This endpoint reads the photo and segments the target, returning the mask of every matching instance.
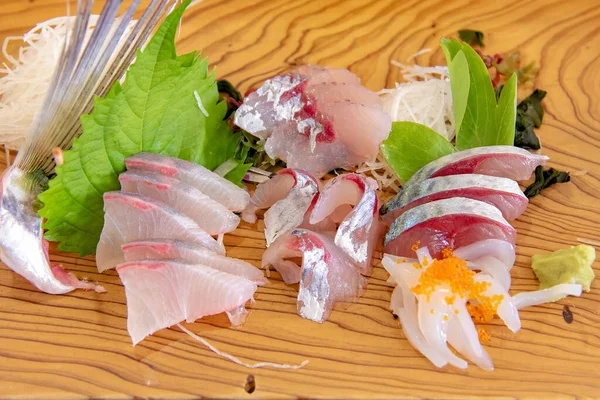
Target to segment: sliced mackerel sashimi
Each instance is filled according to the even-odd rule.
[[[239,217],[218,202],[207,196],[197,189],[176,179],[151,172],[124,172],[119,177],[122,191],[142,194],[164,203],[192,219],[204,230],[211,235],[223,234],[235,230],[239,223]]]
[[[427,178],[433,178],[442,176],[466,174],[477,174],[507,178],[518,181],[529,179],[535,168],[546,163],[550,159],[546,156],[533,154],[526,150],[512,146],[489,146],[470,149],[454,153],[440,158],[428,164],[415,173],[406,183],[404,187],[408,187]]]
[[[422,248],[426,246],[433,257],[442,258],[442,250],[448,248],[455,249],[488,239],[505,240],[514,246],[516,238],[516,231],[502,216],[501,212],[495,206],[476,200],[457,197],[453,198],[438,200],[415,207],[407,211],[394,221],[385,237],[384,246],[384,252],[398,256],[411,257],[415,254],[412,248],[418,242]]]
[[[378,187],[376,181],[359,174],[350,173],[338,176],[328,181],[320,195],[310,217],[310,223],[317,223],[338,210],[343,210],[342,206],[348,204],[355,207],[346,215],[337,230],[334,242],[341,249],[360,267],[362,275],[370,275],[372,268],[372,257],[375,245],[379,242],[382,229],[379,219],[379,201],[376,191]]]
[[[528,200],[514,180],[504,178],[474,174],[442,176],[421,181],[408,186],[385,204],[380,211],[384,221],[390,223],[404,212],[419,205],[437,200],[455,197],[463,197],[483,201],[498,208],[506,219],[511,220],[515,219],[524,212],[528,204]]]
[[[265,150],[270,157],[283,159],[290,168],[303,168],[320,177],[329,171],[339,167],[351,167],[373,158],[377,155],[380,143],[387,137],[391,129],[391,119],[383,108],[377,95],[360,85],[359,79],[349,71],[311,66],[302,66],[291,73],[266,80],[260,88],[246,97],[241,107],[236,111],[235,123],[248,132],[265,140]]]
[[[143,171],[148,171],[158,173],[170,177],[175,178],[199,190],[207,196],[223,205],[232,211],[242,211],[248,204],[250,198],[248,193],[243,189],[213,172],[200,165],[187,161],[158,154],[142,152],[129,157],[125,159],[125,164],[128,170],[136,172]]]
[[[127,326],[134,345],[138,343],[150,334],[183,321],[192,322],[205,316],[227,312],[233,325],[239,325],[245,321],[245,303],[252,299],[257,287],[256,283],[242,277],[226,273],[204,265],[172,260],[144,260],[124,263],[117,266],[117,271],[125,289],[128,313]]]
[[[112,268],[124,261],[124,257],[121,247],[124,243],[147,239],[161,238],[191,242],[205,247],[220,254],[225,254],[224,247],[198,226],[194,221],[162,203],[143,195],[121,192],[106,192],[104,196],[105,221],[96,252],[96,262],[100,272]]]
[[[135,261],[153,259],[153,260],[172,259],[177,259],[196,264],[201,264],[228,273],[246,278],[260,285],[266,284],[267,281],[261,270],[242,260],[224,256],[213,252],[204,247],[193,243],[159,239],[153,239],[127,243],[122,245],[125,261]]]
[[[281,170],[271,179],[258,185],[248,207],[243,211],[242,216],[246,222],[256,222],[256,211],[260,209],[269,208],[264,216],[267,247],[271,245],[280,235],[302,225],[306,218],[307,211],[311,208],[319,193],[319,181],[311,174],[303,170],[287,168]]]
[[[300,282],[297,303],[298,312],[301,317],[321,323],[327,320],[335,303],[342,301],[355,301],[362,293],[366,280],[360,274],[359,268],[337,247],[329,236],[302,229],[298,229],[280,236],[272,247],[268,249],[263,257],[263,265],[271,264],[281,273],[287,283]],[[283,260],[289,257],[302,257],[302,268],[289,260]]]

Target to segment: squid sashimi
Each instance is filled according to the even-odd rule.
[[[246,314],[245,303],[252,299],[257,287],[256,283],[242,277],[223,272],[204,265],[171,260],[144,260],[128,262],[118,265],[116,269],[125,288],[128,313],[127,326],[134,345],[153,333],[183,321],[192,322],[205,316],[226,312],[234,326],[244,322]]]
[[[270,157],[283,159],[290,168],[303,168],[316,175],[321,176],[337,167],[351,167],[376,157],[381,142],[386,139],[391,129],[391,119],[383,108],[377,95],[361,86],[357,77],[349,71],[311,66],[302,66],[291,73],[266,80],[261,87],[246,97],[242,105],[236,112],[235,123],[244,130],[265,140],[265,150]]]
[[[140,173],[126,172],[119,175],[122,191],[142,194],[164,203],[192,219],[204,230],[211,235],[223,234],[235,230],[240,220],[238,216],[216,201],[210,198],[195,188],[176,179],[150,172]]]
[[[404,212],[419,205],[437,200],[455,197],[463,197],[483,201],[497,207],[508,221],[515,219],[524,212],[528,204],[528,200],[521,190],[518,184],[513,180],[505,178],[473,174],[465,174],[436,177],[424,180],[407,187],[382,207],[380,211],[383,216],[383,220],[390,223]]]
[[[96,262],[100,272],[112,268],[124,261],[124,256],[120,246],[126,243],[146,239],[153,239],[158,238],[185,241],[195,243],[221,254],[225,253],[224,247],[198,226],[192,219],[178,213],[173,209],[151,198],[137,194],[121,192],[108,192],[103,195],[104,200],[105,222],[97,248],[96,255]]]
[[[473,261],[485,257],[493,257],[500,261],[508,271],[512,268],[515,262],[516,254],[514,245],[504,240],[490,239],[486,240],[481,240],[465,246],[453,250],[453,254],[457,257],[469,261]]]
[[[201,264],[228,273],[246,278],[260,285],[267,283],[267,281],[260,270],[252,265],[242,260],[224,256],[216,253],[196,244],[171,240],[153,239],[127,243],[122,245],[125,261],[135,261],[153,259],[153,260],[172,259],[177,259],[196,264]]]
[[[286,283],[292,283],[299,282],[299,292],[297,300],[298,314],[303,317],[320,323],[327,320],[335,303],[342,301],[354,301],[362,294],[366,281],[360,274],[359,268],[337,247],[329,236],[302,229],[296,229],[279,237],[265,253],[263,257],[263,265],[271,265],[282,274]],[[295,258],[302,257],[302,267],[284,258]]]
[[[418,206],[407,211],[394,221],[385,237],[384,246],[384,252],[395,255],[409,257],[414,253],[413,247],[415,243],[426,246],[435,258],[441,257],[443,250],[448,248],[453,250],[482,240],[491,239],[505,240],[514,246],[516,239],[516,231],[503,217],[500,211],[495,207],[481,201],[457,197],[449,199],[438,200]]]
[[[512,146],[489,146],[470,149],[454,153],[440,158],[428,164],[415,173],[404,186],[409,187],[417,182],[430,178],[453,175],[470,174],[476,174],[502,177],[518,181],[529,179],[536,167],[544,164],[550,159],[546,156],[533,154],[523,149]]]
[[[344,174],[331,179],[326,185],[320,195],[310,217],[310,223],[318,223],[346,204],[355,206],[344,218],[337,230],[334,242],[341,249],[361,268],[361,274],[370,275],[372,268],[372,260],[373,252],[382,231],[378,213],[379,201],[376,191],[378,186],[375,180],[358,174]]]
[[[129,157],[125,159],[125,164],[128,170],[136,172],[143,171],[148,171],[158,173],[170,177],[175,178],[199,190],[207,196],[223,205],[232,211],[241,211],[248,205],[249,199],[249,194],[243,189],[239,187],[215,173],[195,163],[179,159],[152,153],[141,152]]]

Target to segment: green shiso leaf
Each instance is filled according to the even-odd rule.
[[[441,157],[457,151],[446,139],[430,128],[424,125],[412,122],[393,122],[390,136],[381,144],[381,151],[387,162],[392,168],[398,176],[400,180],[404,183],[416,172],[424,166],[433,161]]]
[[[124,158],[139,152],[150,152],[172,156],[195,162],[212,170],[235,154],[242,135],[233,134],[224,117],[227,111],[226,102],[220,102],[214,74],[208,74],[208,60],[195,53],[177,56],[175,46],[175,36],[178,24],[188,4],[188,0],[171,13],[162,24],[145,49],[138,52],[135,63],[129,68],[123,86],[116,82],[105,98],[96,98],[93,113],[81,117],[83,132],[80,138],[74,141],[72,149],[64,153],[64,164],[56,168],[56,177],[50,181],[48,190],[39,196],[44,205],[39,214],[45,218],[46,239],[59,242],[59,249],[84,255],[95,253],[104,219],[102,195],[106,192],[120,189],[118,177],[125,169]],[[244,167],[239,167],[226,177],[238,183]],[[194,95],[195,90],[199,95],[208,117],[201,111]]]

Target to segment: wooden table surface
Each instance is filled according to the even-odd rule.
[[[243,368],[212,353],[176,328],[163,330],[133,348],[126,330],[125,294],[116,273],[97,274],[92,256],[83,259],[53,251],[50,257],[81,277],[99,281],[109,290],[105,295],[79,291],[60,296],[45,295],[5,267],[0,267],[0,397],[64,398],[193,397],[279,398],[300,397],[357,398],[574,397],[600,397],[600,285],[594,284],[589,294],[522,310],[523,329],[515,335],[497,321],[487,327],[493,339],[486,347],[495,363],[495,372],[485,372],[472,365],[464,371],[449,367],[438,370],[410,346],[388,308],[392,288],[385,282],[388,273],[376,266],[365,294],[357,304],[339,306],[322,326],[300,318],[296,313],[296,288],[285,285],[277,274],[271,276],[271,284],[258,290],[250,317],[241,329],[231,329],[224,315],[204,319],[187,327],[219,348],[248,362],[268,361],[295,364],[309,359],[308,367],[295,371]],[[457,29],[470,28],[484,30],[489,53],[520,50],[526,61],[536,60],[541,66],[536,86],[548,91],[544,124],[539,132],[552,166],[575,172],[571,183],[555,186],[534,199],[523,216],[513,223],[518,230],[518,255],[513,277],[512,293],[533,290],[538,286],[530,267],[530,256],[577,244],[577,238],[600,239],[600,3],[596,1],[419,1],[265,0],[233,1],[207,0],[187,11],[179,40],[179,53],[203,49],[220,76],[228,79],[244,91],[271,76],[303,62],[350,68],[372,91],[393,85],[400,73],[389,61],[402,60],[424,47],[434,51],[417,59],[420,64],[440,64],[445,60],[438,44],[441,36],[456,36]],[[0,0],[0,40],[9,35],[22,34],[39,21],[64,14],[64,0]],[[243,224],[225,240],[229,256],[244,258],[258,266],[265,244],[260,225]],[[244,388],[249,373],[255,376],[256,390],[249,395]],[[561,315],[565,304],[573,311],[574,322],[568,325]]]

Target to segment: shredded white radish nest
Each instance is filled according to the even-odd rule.
[[[381,90],[379,94],[386,110],[390,115],[393,121],[409,121],[426,125],[450,141],[454,138],[456,133],[454,123],[451,90],[448,68],[444,66],[432,66],[428,67],[416,65],[406,65],[392,60],[393,65],[401,68],[401,73],[405,82],[401,83],[396,83],[395,88]],[[357,172],[367,173],[377,180],[380,189],[390,189],[398,193],[401,185],[393,172],[380,153],[375,162],[366,162],[358,167]],[[408,62],[418,55],[431,51],[430,49],[424,49],[408,58]]]

